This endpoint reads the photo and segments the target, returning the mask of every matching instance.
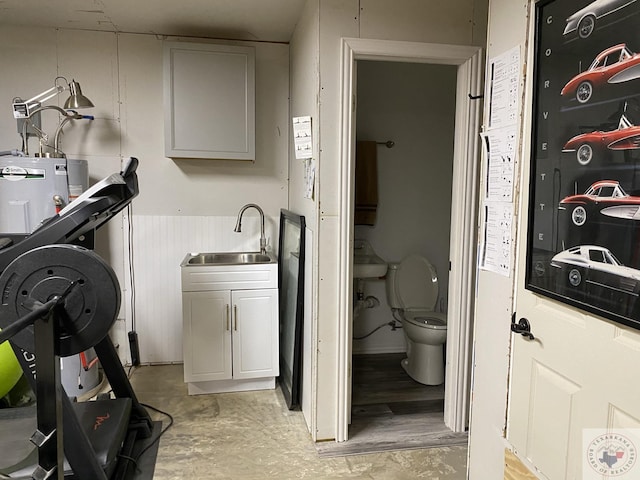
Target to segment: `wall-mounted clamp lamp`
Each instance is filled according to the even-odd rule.
[[[12,103],[13,115],[17,122],[17,129],[23,140],[23,152],[28,155],[28,137],[36,135],[40,140],[42,150],[42,143],[48,142],[48,137],[41,129],[40,111],[47,109],[56,109],[63,117],[56,131],[53,149],[53,156],[62,156],[62,152],[59,151],[58,144],[59,135],[64,124],[71,119],[93,119],[93,116],[83,116],[73,110],[94,107],[93,103],[83,95],[79,83],[73,80],[69,83],[65,77],[59,76],[54,79],[54,86],[25,101],[19,97],[15,97]],[[70,95],[62,108],[55,106],[41,106],[44,102],[65,91],[69,89]],[[59,80],[63,80],[66,85],[60,85]]]
[[[34,111],[42,105],[42,103],[67,90],[70,90],[70,96],[65,102],[63,109],[70,109],[89,108],[94,106],[92,102],[86,97],[82,93],[79,83],[74,80],[70,83],[63,76],[59,76],[54,79],[54,86],[44,91],[25,101],[18,97],[13,99],[13,114],[15,119],[24,119],[35,113]],[[60,85],[57,81],[63,79],[67,86]]]

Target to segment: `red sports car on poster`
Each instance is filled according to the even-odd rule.
[[[622,188],[618,182],[614,180],[602,180],[592,184],[584,194],[568,196],[561,200],[559,206],[560,210],[565,210],[570,211],[572,222],[577,226],[582,226],[598,212],[606,216],[624,219],[640,220],[640,197],[628,195]]]
[[[561,91],[561,95],[566,98],[574,96],[578,102],[583,104],[588,102],[592,97],[595,88],[600,87],[608,83],[613,84],[626,82],[640,77],[640,54],[633,53],[627,48],[626,44],[618,44],[605,50],[598,55],[587,70],[573,77],[564,87]]]
[[[585,166],[589,164],[593,158],[595,150],[603,150],[606,148],[612,150],[623,150],[636,149],[640,148],[640,126],[636,126],[631,123],[625,115],[622,115],[619,121],[617,129],[609,131],[596,131],[575,136],[568,141],[563,147],[562,152],[575,152],[577,160],[579,164]]]

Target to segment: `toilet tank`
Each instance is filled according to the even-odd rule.
[[[388,264],[388,269],[387,269],[385,285],[386,291],[387,301],[391,309],[397,309],[404,308],[396,292],[397,271],[399,264]]]

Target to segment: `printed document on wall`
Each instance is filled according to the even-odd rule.
[[[485,225],[481,263],[481,267],[486,270],[506,276],[510,275],[512,259],[511,237],[512,235],[513,204],[502,202],[496,202],[485,204]]]
[[[520,104],[520,47],[518,46],[498,56],[490,59],[487,74],[487,78],[489,98],[489,129],[502,127],[516,123]]]
[[[481,134],[485,148],[487,165],[486,169],[485,188],[485,201],[493,201],[512,202],[513,198],[514,180],[514,168],[516,151],[517,131],[516,124],[510,126],[490,130],[486,133]]]
[[[308,199],[313,199],[314,197],[315,178],[316,174],[316,168],[314,158],[304,159],[305,175],[305,191],[304,196]]]
[[[518,143],[518,121],[521,104],[520,97],[520,45],[499,55],[490,59],[487,66],[486,99],[488,103],[488,129],[481,135],[483,147],[485,172],[483,180],[484,190],[482,212],[484,217],[479,268],[509,277],[512,273],[513,241],[514,181],[517,161]]]
[[[296,159],[308,159],[312,157],[312,131],[311,116],[303,116],[301,117],[293,117],[292,121],[293,125],[294,147]]]

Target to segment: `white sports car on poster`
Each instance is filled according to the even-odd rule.
[[[564,282],[567,286],[575,288],[587,288],[592,295],[597,295],[604,299],[603,293],[615,293],[618,300],[621,294],[636,298],[640,290],[640,271],[623,265],[609,250],[603,247],[594,245],[580,245],[565,250],[555,255],[551,261],[551,267],[557,271],[559,281]]]
[[[564,31],[564,36],[576,31],[579,38],[586,38],[590,36],[596,28],[596,24],[601,22],[607,17],[636,2],[636,0],[596,0],[578,11],[566,19],[567,24]],[[614,20],[612,17],[610,20]]]

